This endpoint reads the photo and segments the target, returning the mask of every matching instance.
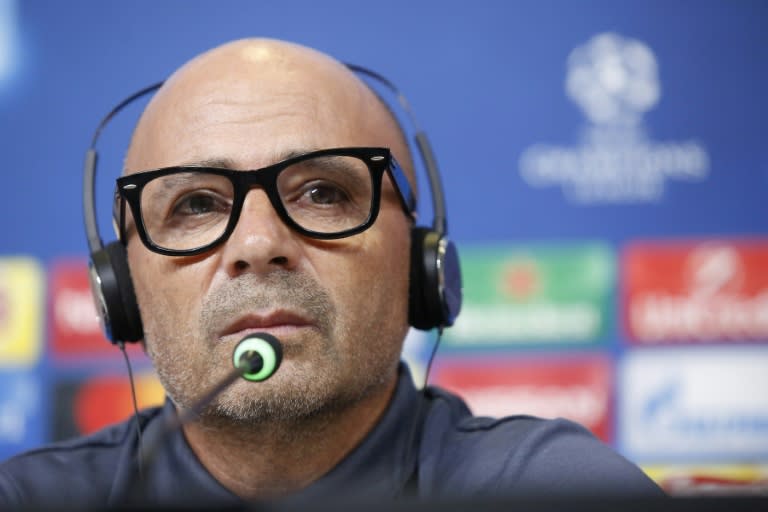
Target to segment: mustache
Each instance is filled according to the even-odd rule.
[[[203,300],[200,318],[200,332],[206,333],[208,339],[212,339],[231,322],[237,318],[257,309],[286,309],[298,314],[317,325],[325,333],[329,335],[336,319],[336,309],[329,295],[320,284],[305,274],[280,269],[265,275],[244,274],[234,279],[228,280],[214,290]]]

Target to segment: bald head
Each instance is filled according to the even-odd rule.
[[[313,163],[288,167],[271,185],[234,190],[223,180],[210,178],[218,173],[167,173],[143,188],[122,188],[142,193],[129,212],[142,219],[126,229],[126,251],[144,328],[146,348],[170,397],[185,408],[227,373],[234,343],[256,329],[278,333],[287,350],[280,372],[256,390],[246,383],[228,388],[221,396],[216,414],[241,426],[243,421],[288,421],[292,429],[332,411],[343,428],[329,428],[349,440],[349,432],[357,430],[359,439],[387,404],[396,383],[401,346],[408,327],[411,246],[413,219],[396,192],[394,180],[383,178],[377,211],[373,209],[371,184],[357,160],[333,157],[313,159]],[[152,99],[139,122],[126,159],[126,173],[172,166],[216,166],[240,171],[260,169],[299,154],[330,148],[389,147],[402,164],[410,167],[407,149],[395,120],[371,90],[344,65],[314,50],[275,40],[254,39],[232,42],[195,58],[173,74]],[[349,236],[325,240],[285,211],[287,201],[300,220],[316,221],[330,234],[344,234],[344,222],[374,220]],[[154,229],[159,241],[200,248],[203,253],[171,258],[148,242]],[[239,174],[254,180],[265,175]],[[127,243],[141,236],[143,243]]]
[[[152,99],[137,125],[125,162],[125,173],[174,165],[222,162],[241,169],[262,167],[296,153],[329,147],[354,146],[388,146],[406,169],[413,184],[412,162],[405,138],[392,114],[377,96],[345,65],[316,50],[295,44],[271,39],[247,39],[231,42],[199,55],[174,73]]]

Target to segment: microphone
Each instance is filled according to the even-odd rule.
[[[236,346],[233,352],[232,361],[234,368],[228,375],[189,408],[182,411],[175,417],[165,422],[157,421],[149,426],[145,432],[146,441],[139,446],[138,462],[139,472],[150,475],[155,456],[159,448],[167,439],[172,434],[194,419],[211,401],[239,378],[243,378],[251,382],[262,382],[274,375],[281,365],[283,354],[282,345],[276,337],[266,332],[257,332],[245,336]]]
[[[174,429],[182,427],[197,416],[211,401],[240,377],[253,382],[262,382],[272,376],[278,369],[282,361],[282,345],[276,337],[266,332],[258,332],[247,335],[238,343],[233,352],[233,363],[234,369],[230,374],[190,407],[179,414],[176,425],[169,427]]]
[[[244,369],[241,376],[247,380],[254,382],[261,382],[272,376],[278,369],[282,361],[282,346],[278,339],[270,334],[262,332],[248,335],[239,342],[233,353],[233,363],[236,368]]]

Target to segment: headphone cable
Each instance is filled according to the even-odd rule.
[[[137,398],[133,374],[129,356],[128,355],[123,341],[119,341],[117,344],[124,357],[128,373],[133,406],[134,417],[137,435],[138,445],[138,453],[142,454],[142,432],[137,402]],[[143,471],[142,458],[140,455],[137,460],[139,476],[142,481],[143,479]]]
[[[440,342],[442,338],[443,330],[443,326],[437,326],[437,338],[434,344],[427,364],[424,378],[424,382],[422,388],[424,390],[427,388],[429,377],[433,362],[437,352]]]
[[[441,340],[443,328],[438,326],[438,333],[436,341],[432,348],[430,356],[425,370],[422,389],[418,397],[418,403],[416,407],[413,423],[408,434],[406,448],[404,453],[403,466],[408,467],[412,465],[412,470],[408,472],[402,484],[400,492],[402,498],[418,499],[419,493],[419,459],[421,443],[421,439],[426,422],[429,408],[426,402],[429,400],[427,390],[432,363],[434,359]]]

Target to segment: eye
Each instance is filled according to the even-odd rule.
[[[328,183],[316,184],[309,187],[305,193],[312,204],[323,205],[332,205],[349,201],[348,195],[341,189]]]
[[[195,216],[204,215],[209,213],[224,212],[229,209],[227,202],[221,198],[209,193],[196,192],[185,196],[179,199],[173,207],[172,215],[187,216]]]

